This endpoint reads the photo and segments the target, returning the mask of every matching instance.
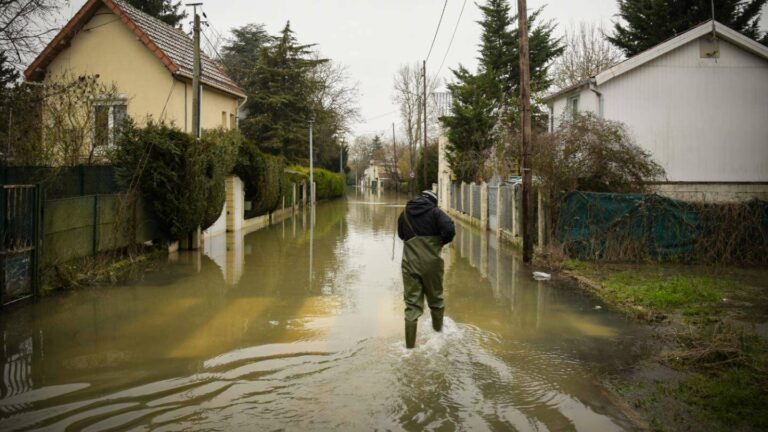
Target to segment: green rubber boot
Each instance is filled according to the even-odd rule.
[[[411,349],[415,347],[415,342],[417,330],[417,321],[413,321],[405,320],[405,330],[406,348]]]
[[[443,322],[444,310],[440,309],[441,310],[431,310],[432,323],[433,329],[437,332],[441,332],[443,326]]]

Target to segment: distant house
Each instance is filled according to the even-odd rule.
[[[368,167],[365,170],[362,177],[362,183],[365,188],[377,189],[381,184],[381,188],[389,188],[395,186],[395,180],[392,176],[392,173],[397,169],[392,162],[379,160],[371,160]]]
[[[193,40],[184,32],[140,11],[121,0],[88,0],[85,4],[37,57],[24,72],[28,81],[47,81],[68,73],[74,75],[98,75],[101,82],[116,85],[119,92],[117,99],[113,96],[96,107],[103,110],[94,128],[112,129],[118,118],[126,113],[140,123],[149,118],[171,122],[186,132],[192,132],[192,104]],[[228,77],[221,67],[202,53],[201,100],[201,128],[236,128],[238,109],[247,97],[234,81]]]
[[[757,197],[768,200],[768,48],[717,22],[709,21],[614,66],[579,84],[545,97],[550,113],[550,130],[557,128],[560,119],[574,112],[591,111],[600,117],[625,123],[639,145],[666,169],[667,182],[658,185],[658,191],[664,195],[693,200],[716,201],[742,200]]]

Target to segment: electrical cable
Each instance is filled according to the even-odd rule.
[[[435,43],[444,14],[447,4],[447,0],[445,0],[442,10],[433,39],[427,56],[426,57],[425,61],[428,61]]]
[[[430,88],[434,84],[434,80],[437,80],[440,72],[444,64],[450,50],[456,34],[466,5],[467,0],[464,0],[460,13],[453,31],[450,41],[443,58],[439,67],[437,71],[434,76],[433,81],[430,85]]]

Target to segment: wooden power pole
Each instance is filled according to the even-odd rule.
[[[193,38],[194,53],[193,64],[192,97],[193,112],[192,113],[192,120],[193,136],[199,139],[201,135],[201,99],[200,94],[201,86],[200,82],[201,76],[200,43],[200,17],[197,12],[197,7],[202,5],[202,3],[190,3],[186,6],[192,6],[194,15]]]
[[[520,95],[521,103],[522,155],[522,210],[523,228],[522,232],[523,240],[523,262],[528,263],[532,262],[533,248],[532,232],[533,233],[531,208],[532,200],[531,142],[531,128],[530,73],[528,36],[527,9],[526,0],[518,0],[518,20],[520,53]]]
[[[423,62],[423,131],[423,174],[424,184],[425,190],[430,188],[428,184],[427,163],[427,91],[426,68],[426,59]]]

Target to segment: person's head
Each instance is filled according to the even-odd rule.
[[[423,190],[420,195],[428,199],[432,204],[437,205],[438,201],[438,198],[436,193],[430,190]]]

